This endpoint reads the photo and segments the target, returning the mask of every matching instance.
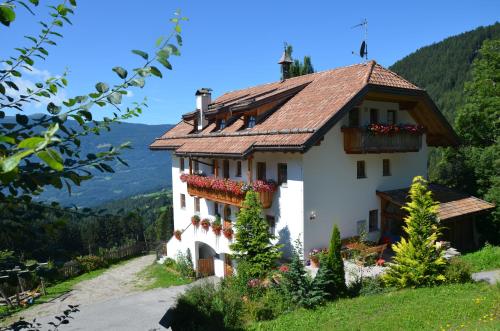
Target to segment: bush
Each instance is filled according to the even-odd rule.
[[[87,255],[83,256],[80,256],[76,258],[76,260],[80,265],[83,271],[87,273],[95,270],[108,267],[108,264],[106,260],[105,260],[101,257],[93,255]]]
[[[196,276],[195,270],[194,269],[190,251],[188,248],[185,255],[181,252],[177,252],[176,270],[181,274],[181,276],[188,278],[192,278]]]
[[[364,278],[361,282],[361,287],[359,293],[360,296],[365,296],[374,295],[390,291],[390,288],[385,287],[383,282],[381,278],[379,277],[373,277],[375,278],[367,277],[369,278]]]
[[[176,269],[176,261],[174,259],[170,258],[167,258],[165,259],[163,264],[168,268]]]
[[[223,283],[219,286],[208,282],[192,287],[179,297],[175,307],[171,310],[171,318],[170,323],[173,330],[236,330],[242,328],[242,320],[243,304],[240,293]]]
[[[247,301],[245,305],[245,309],[248,316],[252,321],[260,321],[271,320],[286,312],[293,310],[295,306],[292,302],[290,297],[286,296],[284,292],[275,288],[271,288],[266,290],[262,296],[251,301]]]
[[[460,257],[464,261],[470,263],[472,267],[472,272],[477,272],[487,270],[491,270],[495,269],[500,268],[500,246],[494,246],[488,243],[486,243],[484,247],[480,250],[475,252],[466,254]]]
[[[445,271],[445,275],[447,283],[464,283],[471,282],[472,278],[471,274],[472,266],[467,262],[458,257],[455,257],[450,260]]]

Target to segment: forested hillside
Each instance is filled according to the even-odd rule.
[[[419,86],[427,90],[439,108],[452,124],[457,107],[463,105],[463,93],[464,83],[470,76],[471,65],[485,39],[500,39],[500,22],[489,26],[483,27],[448,38],[440,42],[421,48],[393,64],[390,69]]]

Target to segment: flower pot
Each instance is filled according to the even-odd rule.
[[[311,264],[310,264],[312,268],[319,268],[320,264],[319,261],[319,257],[315,256],[311,257],[310,260]]]

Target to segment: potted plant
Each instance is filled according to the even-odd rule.
[[[175,238],[180,241],[181,239],[182,231],[180,230],[175,230],[174,233]]]
[[[213,231],[215,235],[219,236],[220,235],[222,230],[222,226],[221,219],[219,215],[217,215],[215,220],[213,221],[211,225],[212,227],[212,231]]]
[[[231,227],[227,227],[223,229],[223,233],[225,237],[229,240],[232,240],[234,232],[234,231]]]
[[[191,222],[193,226],[198,227],[200,223],[200,217],[197,215],[193,215],[191,218]]]
[[[200,223],[202,227],[205,231],[209,231],[208,230],[210,226],[210,220],[206,218],[205,217],[202,221],[201,219],[201,223]]]

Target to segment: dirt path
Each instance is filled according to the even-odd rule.
[[[34,306],[15,315],[8,320],[16,320],[21,316],[28,320],[42,316],[52,316],[66,309],[68,305],[73,305],[78,304],[82,307],[126,296],[140,290],[136,287],[140,280],[137,274],[149,265],[153,263],[155,259],[155,255],[148,255],[133,259],[128,262],[110,269],[98,277],[78,283],[72,291],[50,302]]]

